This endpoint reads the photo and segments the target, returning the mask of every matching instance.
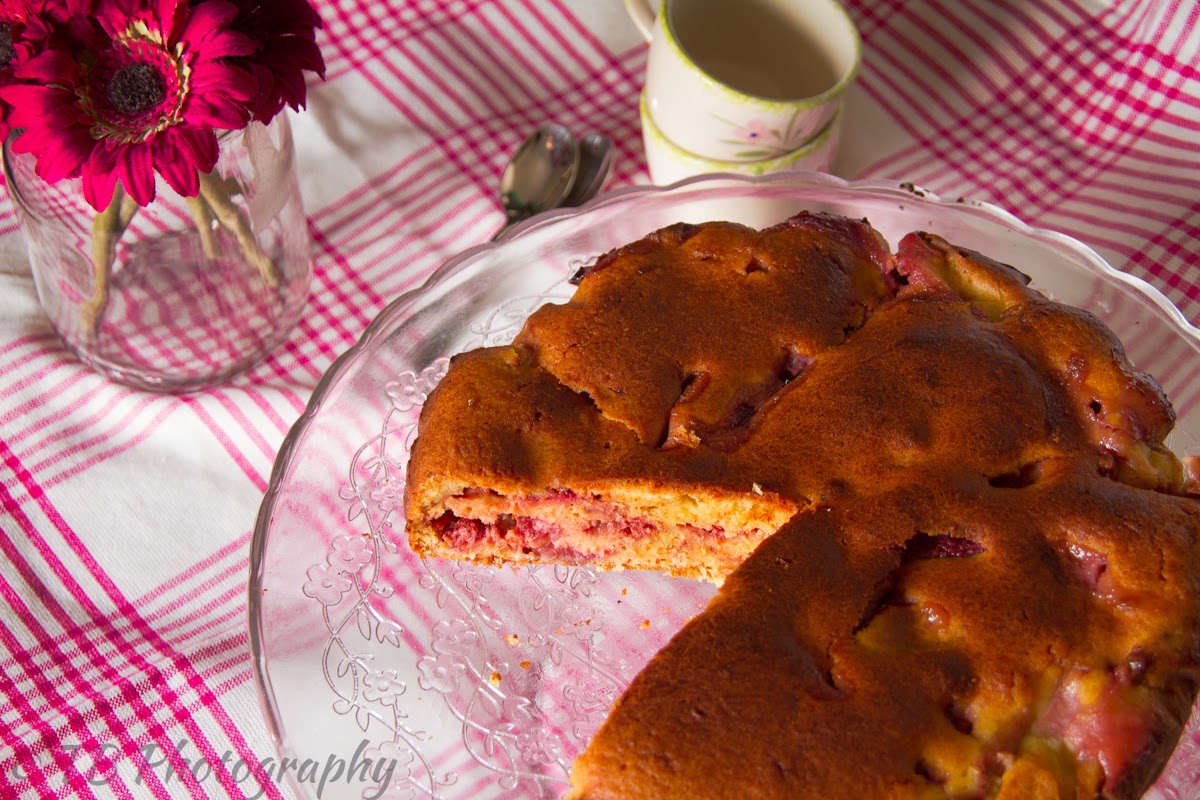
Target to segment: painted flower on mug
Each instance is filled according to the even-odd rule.
[[[729,138],[722,138],[721,142],[734,145],[746,145],[747,148],[736,153],[736,157],[746,159],[762,159],[780,157],[808,143],[815,133],[804,124],[802,111],[797,111],[782,130],[771,127],[761,120],[754,119],[741,123],[713,115],[714,119],[729,127]]]
[[[768,128],[766,124],[758,120],[751,120],[733,131],[734,137],[745,142],[754,143],[768,139],[772,133]]]

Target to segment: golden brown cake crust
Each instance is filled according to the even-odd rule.
[[[1196,642],[1196,577],[1190,557],[1198,521],[1193,502],[1069,472],[1020,490],[971,485],[900,489],[801,515],[765,543],[728,578],[717,598],[668,645],[635,680],[574,770],[573,780],[586,800],[669,798],[881,798],[971,796],[990,787],[990,797],[1014,762],[1044,777],[1063,776],[1051,797],[1139,796],[1171,750],[1190,709],[1197,671],[1184,641]],[[1113,714],[1123,713],[1113,696],[1129,691],[1133,708],[1149,711],[1123,735],[1137,738],[1130,750],[1104,749],[1108,732],[1088,717],[1066,713],[1075,690],[1095,691]],[[1071,549],[1083,548],[1106,557],[1114,592],[1127,598],[1148,593],[1156,599],[1139,608],[1124,608],[1090,588]],[[1043,743],[1064,736],[1125,773],[1105,789],[1102,771],[1080,769]],[[946,536],[966,555],[932,557],[930,539]],[[1144,569],[1162,553],[1167,572],[1160,578]]]
[[[568,304],[546,307],[531,317],[516,342],[533,351],[538,362],[565,385],[592,398],[605,417],[625,423],[647,444],[693,442],[691,434],[728,425],[741,406],[754,406],[781,386],[789,368],[794,371],[862,325],[870,311],[889,296],[884,279],[892,258],[881,238],[866,224],[827,216],[803,216],[762,232],[730,223],[672,226],[602,258]]]
[[[1184,469],[1163,443],[1174,417],[1156,382],[1131,368],[1117,339],[1091,315],[1045,300],[1017,270],[927,234],[909,234],[892,257],[865,222],[805,214],[762,234],[729,224],[675,226],[602,258],[569,305],[539,310],[513,345],[460,355],[424,408],[406,494],[410,541],[417,552],[490,561],[553,560],[660,568],[718,579],[733,570],[717,598],[635,680],[572,773],[573,798],[757,797],[761,798],[1136,797],[1151,783],[1177,740],[1197,687],[1200,505],[1184,496]],[[570,538],[552,532],[576,524],[564,508],[592,518]],[[670,539],[666,558],[650,545]]]

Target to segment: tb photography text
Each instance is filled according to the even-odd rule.
[[[397,764],[396,758],[371,757],[368,753],[368,740],[361,740],[349,760],[333,753],[321,758],[302,757],[277,759],[270,757],[248,762],[227,750],[218,758],[205,758],[187,739],[180,739],[171,750],[152,742],[142,746],[133,754],[122,754],[120,746],[110,742],[84,747],[78,744],[62,743],[60,756],[45,751],[32,760],[18,758],[7,777],[15,783],[38,782],[36,774],[48,769],[55,773],[64,753],[83,773],[91,786],[140,786],[148,782],[161,784],[226,782],[230,779],[241,787],[248,800],[258,800],[269,785],[282,785],[289,781],[312,786],[318,798],[334,784],[362,785],[364,800],[378,800],[390,784]],[[257,784],[257,793],[247,793]]]

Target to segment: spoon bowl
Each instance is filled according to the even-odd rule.
[[[600,133],[592,132],[579,139],[579,164],[575,179],[569,193],[563,202],[564,206],[572,207],[580,205],[596,196],[602,191],[610,176],[614,165],[614,148],[612,140]]]
[[[518,148],[505,168],[500,180],[500,200],[506,214],[505,228],[532,215],[561,205],[569,194],[576,177],[580,159],[580,148],[571,132],[561,125],[547,124],[531,134]]]

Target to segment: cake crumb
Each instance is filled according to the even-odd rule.
[[[641,628],[646,629],[650,628],[650,620],[646,619],[644,619],[641,624]]]
[[[515,632],[504,637],[506,642],[511,646],[516,646],[519,642],[519,638]]]
[[[493,671],[490,678],[490,681],[493,686],[498,686],[501,680],[502,675],[501,677],[500,673]]]
[[[531,668],[532,664],[530,661],[526,660],[525,661],[521,661],[519,665],[522,670],[527,670]]]
[[[627,594],[627,588],[622,588],[621,590],[621,594],[622,596],[626,596]]]

